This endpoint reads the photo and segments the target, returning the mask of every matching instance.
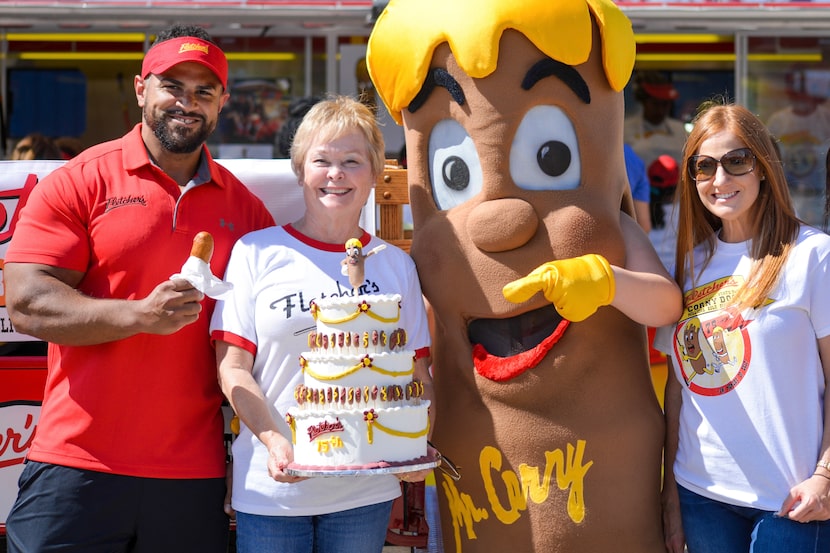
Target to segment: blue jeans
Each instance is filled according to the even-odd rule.
[[[830,551],[830,521],[800,523],[778,516],[774,513],[753,508],[735,506],[703,497],[678,485],[682,522],[689,553],[825,553]]]
[[[317,516],[273,516],[255,515],[237,512],[237,553],[381,553],[384,545],[393,501],[389,501],[372,505]]]

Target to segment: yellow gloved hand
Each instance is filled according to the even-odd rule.
[[[544,295],[555,307],[561,316],[570,321],[578,322],[587,319],[600,307],[611,303],[615,295],[615,279],[610,265],[604,257],[596,254],[588,254],[579,257],[548,262],[538,267],[527,276],[507,284],[503,289],[503,296],[511,302],[520,303],[528,300],[537,292],[542,291]]]

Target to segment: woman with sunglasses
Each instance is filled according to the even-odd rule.
[[[681,180],[678,190],[679,211],[675,279],[684,291],[684,312],[678,324],[660,329],[654,346],[668,354],[670,372],[664,400],[667,424],[663,497],[666,547],[670,553],[682,553],[685,543],[690,553],[830,552],[830,394],[824,393],[830,377],[830,237],[802,223],[795,215],[773,137],[757,117],[739,105],[713,105],[699,114],[685,146]]]

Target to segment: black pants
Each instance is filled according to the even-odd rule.
[[[7,545],[9,553],[55,552],[100,553],[223,553],[227,552],[229,521],[223,510],[225,479],[160,479],[123,476],[28,461],[19,480],[20,490],[7,521]]]

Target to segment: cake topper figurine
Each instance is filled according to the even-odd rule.
[[[377,253],[387,246],[381,245],[374,248],[364,255],[362,252],[363,245],[359,239],[351,238],[345,244],[346,258],[341,262],[342,266],[341,271],[343,275],[348,275],[349,281],[352,287],[356,290],[362,285],[365,279],[365,259]]]

